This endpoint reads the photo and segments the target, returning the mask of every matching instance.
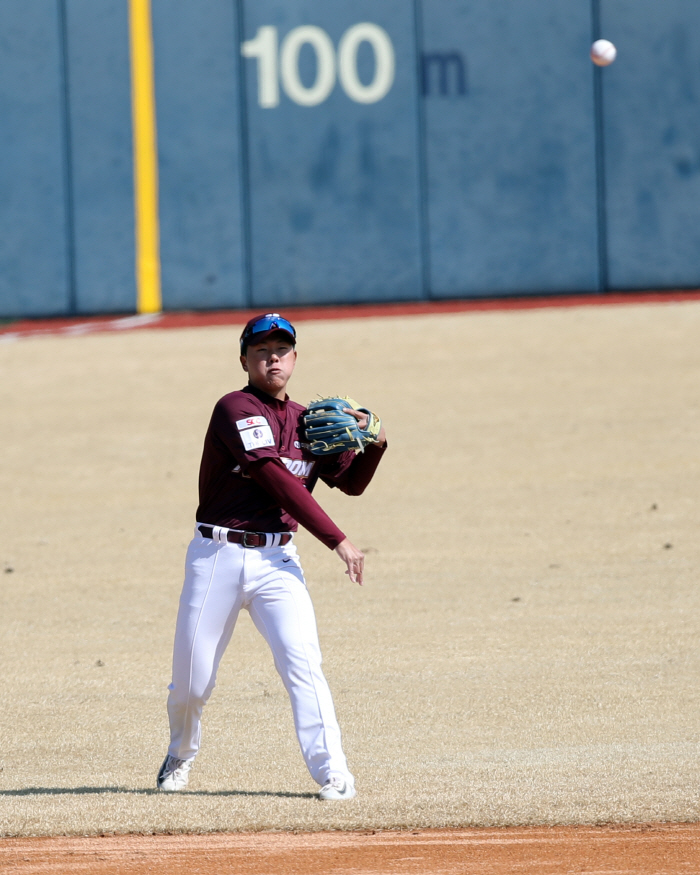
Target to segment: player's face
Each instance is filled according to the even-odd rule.
[[[290,341],[284,336],[277,337],[273,335],[261,343],[248,345],[245,355],[240,358],[243,369],[248,373],[251,385],[275,398],[284,399],[286,386],[295,366],[297,354]]]

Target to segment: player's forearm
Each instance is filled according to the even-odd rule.
[[[249,471],[251,477],[274,498],[277,503],[301,525],[332,550],[347,537],[335,524],[301,483],[285,466],[279,459],[269,458],[257,462],[251,465]]]
[[[386,440],[382,446],[374,444],[368,445],[362,453],[357,453],[352,463],[332,485],[335,486],[347,495],[357,496],[362,494],[372,479],[387,447]]]

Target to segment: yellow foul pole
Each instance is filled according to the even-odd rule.
[[[156,128],[152,28],[151,15],[151,0],[129,0],[132,109],[134,166],[137,308],[138,313],[156,313],[162,310],[159,241],[157,137]]]

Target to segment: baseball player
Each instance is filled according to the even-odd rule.
[[[350,495],[360,495],[371,480],[387,445],[383,427],[362,453],[347,451],[319,458],[311,453],[305,440],[302,405],[289,400],[285,389],[296,365],[296,331],[289,321],[275,313],[251,318],[240,337],[240,362],[248,377],[248,385],[221,398],[215,406],[204,443],[199,478],[199,499],[194,536],[187,551],[185,576],[175,631],[172,682],[169,686],[168,709],[171,737],[168,753],[157,776],[157,787],[166,792],[185,789],[200,742],[202,710],[214,687],[218,665],[232,635],[239,611],[245,608],[272,651],[275,664],[290,697],[298,741],[309,772],[320,787],[321,800],[349,800],[355,796],[354,778],[348,769],[330,690],[323,674],[314,611],[292,536],[300,523],[341,558],[351,581],[362,585],[364,557],[311,496],[318,479]],[[361,428],[367,415],[351,411]]]

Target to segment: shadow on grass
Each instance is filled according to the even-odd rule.
[[[248,791],[244,790],[200,791],[184,790],[177,793],[164,793],[158,790],[149,788],[134,789],[119,787],[30,787],[12,790],[0,790],[0,797],[19,797],[37,795],[85,795],[118,794],[154,796],[219,797],[268,797],[302,799],[317,799],[317,793],[300,793],[280,791]]]

